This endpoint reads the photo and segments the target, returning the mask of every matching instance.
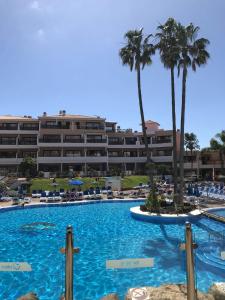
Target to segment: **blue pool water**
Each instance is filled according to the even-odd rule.
[[[0,214],[0,261],[28,262],[32,267],[32,272],[17,273],[5,272],[0,272],[0,299],[14,300],[18,297],[30,291],[36,292],[42,300],[58,300],[63,291],[64,283],[64,255],[59,251],[65,244],[65,237],[66,225],[71,224],[74,228],[74,243],[76,247],[80,247],[80,254],[75,254],[74,273],[75,271],[74,290],[76,300],[98,300],[107,293],[116,292],[122,297],[130,287],[149,285],[157,286],[163,283],[185,283],[185,253],[179,250],[179,244],[184,241],[184,224],[156,224],[138,221],[132,218],[129,211],[130,207],[137,206],[137,203],[101,203],[97,204],[59,207],[50,207],[9,211]],[[201,218],[193,227],[194,236],[199,246],[196,252],[197,288],[205,292],[214,281],[225,281],[225,265],[220,258],[220,251],[225,250],[225,246],[222,235],[218,234],[225,230],[225,226],[205,218]],[[154,268],[107,270],[105,266],[107,259],[142,258],[154,257]]]

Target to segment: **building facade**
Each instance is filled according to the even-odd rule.
[[[28,116],[18,117],[9,115],[5,116],[0,116],[0,174],[5,175],[8,173],[17,173],[19,165],[25,157],[30,157],[34,158],[37,164],[37,170],[41,171],[61,173],[66,173],[70,170],[85,175],[89,175],[93,172],[98,175],[106,175],[111,169],[121,169],[125,174],[142,173],[146,162],[146,156],[142,133],[129,129],[123,130],[118,126],[116,122],[110,122],[103,118],[96,116],[70,115],[61,110],[58,115],[49,115],[44,112],[42,116],[35,118]],[[147,121],[146,124],[149,146],[151,150],[152,159],[156,164],[172,165],[172,131],[160,129],[158,122]]]

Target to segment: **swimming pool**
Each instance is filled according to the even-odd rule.
[[[163,283],[185,283],[185,253],[179,250],[179,244],[184,241],[184,224],[157,224],[138,221],[131,217],[129,209],[138,203],[102,203],[85,205],[50,207],[7,211],[0,214],[0,261],[28,262],[32,267],[32,272],[16,273],[0,272],[0,299],[14,300],[29,291],[37,292],[41,300],[58,300],[63,291],[64,283],[64,255],[60,253],[59,249],[65,246],[66,225],[71,224],[74,229],[74,245],[80,248],[80,254],[76,254],[74,258],[74,291],[76,300],[98,300],[107,293],[116,292],[122,297],[130,287],[149,285],[157,286]],[[209,238],[216,231],[221,232],[225,229],[224,225],[202,217],[193,226],[194,237],[199,246],[196,257],[197,283],[198,290],[206,291],[214,281],[225,281],[225,266],[222,261],[216,262],[217,257],[224,245],[222,238]],[[121,269],[113,270],[105,268],[106,260],[111,259],[138,258],[146,258],[154,257],[154,268],[132,269]]]

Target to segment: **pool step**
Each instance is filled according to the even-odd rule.
[[[206,211],[202,211],[202,215],[203,215],[209,218],[225,224],[225,217],[224,217],[210,213]]]
[[[222,258],[211,253],[208,253],[208,249],[202,249],[196,253],[196,257],[203,263],[216,268],[224,271],[225,269],[225,261],[221,259]]]

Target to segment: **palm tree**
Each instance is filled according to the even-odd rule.
[[[221,174],[224,175],[225,175],[224,169],[225,163],[225,130],[224,130],[217,134],[216,135],[214,139],[213,137],[210,141],[210,146],[211,150],[215,150],[219,151],[220,158],[221,164]]]
[[[146,65],[151,65],[152,61],[151,56],[155,53],[155,49],[154,45],[149,42],[151,34],[144,38],[143,33],[143,28],[139,30],[131,30],[126,33],[124,37],[126,41],[126,45],[122,48],[120,50],[119,54],[121,58],[123,65],[129,66],[131,71],[135,69],[137,76],[138,93],[139,105],[141,120],[142,130],[144,141],[147,158],[147,167],[149,174],[152,190],[154,190],[153,173],[153,163],[151,159],[151,155],[150,150],[148,146],[148,140],[146,130],[144,112],[143,107],[141,85],[141,69],[143,70]]]
[[[171,96],[172,116],[173,138],[173,169],[174,191],[174,199],[175,205],[177,200],[176,194],[177,196],[177,175],[178,177],[177,170],[177,145],[176,112],[175,91],[174,70],[178,62],[180,57],[179,52],[179,46],[177,42],[177,22],[173,18],[169,18],[166,23],[157,27],[158,31],[155,37],[159,40],[156,46],[160,53],[160,58],[165,68],[170,70],[171,84]]]
[[[188,68],[191,67],[193,71],[196,71],[196,68],[206,64],[210,56],[206,49],[206,48],[209,43],[207,39],[203,38],[197,39],[197,35],[200,27],[195,27],[192,23],[186,27],[179,23],[178,26],[177,36],[180,49],[180,58],[178,64],[178,75],[180,75],[180,70],[183,69],[182,76],[182,97],[181,112],[180,135],[180,178],[179,201],[182,206],[183,200],[184,176],[184,133],[185,119],[186,97],[186,83],[188,71]]]
[[[192,132],[193,133],[185,133],[185,137],[184,144],[186,148],[187,152],[189,150],[191,153],[191,172],[193,169],[193,152],[194,150],[198,150],[200,149],[199,142],[196,135]]]

